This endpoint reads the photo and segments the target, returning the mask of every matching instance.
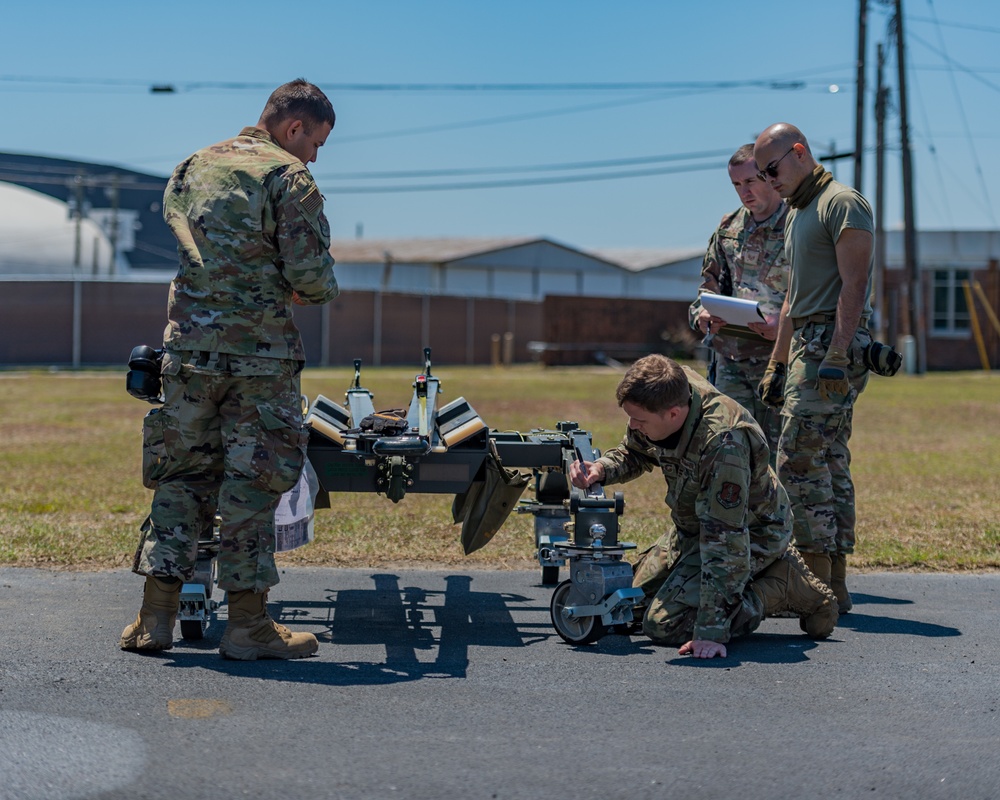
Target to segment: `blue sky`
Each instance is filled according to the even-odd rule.
[[[165,175],[187,154],[255,122],[271,87],[301,75],[327,89],[339,116],[336,128],[312,169],[325,196],[335,238],[382,237],[543,235],[581,247],[700,247],[724,213],[738,205],[724,169],[728,154],[776,120],[801,127],[817,154],[853,149],[858,0],[787,2],[607,2],[549,0],[272,3],[57,2],[6,7],[0,67],[0,151],[80,158]],[[996,228],[1000,217],[1000,160],[996,157],[1000,103],[1000,9],[994,0],[905,0],[911,131],[919,228]],[[887,39],[891,7],[871,0],[864,191],[874,203],[874,44]],[[886,227],[901,225],[898,115],[888,118]],[[390,84],[548,84],[546,89],[376,91],[363,86]],[[397,187],[518,182],[523,185],[403,192]],[[894,47],[885,75],[897,100]],[[854,182],[850,160],[834,168],[839,180]],[[166,95],[149,93],[152,84],[173,84],[179,91]],[[641,173],[599,181],[580,178],[621,173]],[[570,178],[574,182],[522,184]]]

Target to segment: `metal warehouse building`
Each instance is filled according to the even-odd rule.
[[[699,285],[702,250],[650,249],[588,250],[542,237],[339,240],[332,244],[342,296],[326,307],[295,309],[311,364],[336,365],[360,358],[371,364],[414,363],[424,346],[431,346],[439,363],[487,363],[495,356],[495,337],[506,337],[514,361],[541,359],[550,364],[589,363],[600,357],[627,359],[646,352],[690,353],[696,341],[687,327],[686,309]],[[0,154],[0,366],[121,364],[135,343],[159,344],[164,326],[167,289],[176,261],[172,238],[159,212],[166,179],[114,167],[35,156]],[[919,231],[917,251],[926,335],[926,366],[930,369],[1000,368],[1000,334],[992,327],[990,313],[1000,307],[1000,231]],[[886,268],[883,297],[889,342],[905,329],[911,301],[904,272],[901,231],[886,233]]]

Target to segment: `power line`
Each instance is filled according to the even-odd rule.
[[[5,170],[9,173],[20,172],[29,173],[33,175],[60,175],[70,179],[82,175],[85,179],[96,178],[109,178],[117,174],[120,180],[136,180],[156,177],[149,175],[144,175],[124,167],[117,167],[89,162],[84,162],[64,164],[43,164],[35,162],[6,160],[3,156],[12,154],[0,154],[0,169]],[[48,160],[48,156],[27,156],[31,158],[40,158]],[[94,173],[95,168],[103,171]]]
[[[109,188],[116,185],[118,189],[164,192],[165,182],[155,183],[135,180],[131,180],[124,176],[117,179],[112,175],[82,174],[82,182],[85,188]],[[66,186],[71,185],[76,174],[71,174],[65,177],[60,177],[43,174],[26,173],[22,171],[5,171],[5,167],[0,167],[0,181],[8,182],[21,185],[25,183]]]
[[[322,83],[323,87],[332,91],[351,92],[552,92],[605,91],[645,91],[761,88],[773,90],[805,89],[806,83],[800,80],[779,81],[775,80],[743,79],[716,81],[673,81],[538,83],[342,83]],[[273,88],[271,84],[220,82],[194,82],[177,84],[188,90],[208,88],[239,89],[264,89]]]
[[[438,177],[522,173],[595,169],[633,165],[722,157],[731,155],[731,149],[721,149],[711,151],[647,156],[580,162],[556,163],[516,166],[472,168],[458,168],[427,170],[408,170],[373,172],[348,172],[313,175],[318,179],[328,180],[351,179],[386,179]]]
[[[518,122],[636,104],[652,102],[690,92],[673,92],[657,95],[628,98],[531,112],[525,112],[468,120],[362,134],[337,137],[338,144],[379,139],[400,137],[421,134],[488,126],[506,123]]]
[[[538,92],[612,91],[659,92],[653,96],[640,96],[567,107],[431,125],[336,137],[337,145],[344,144],[518,122],[649,102],[706,91],[723,91],[731,89],[796,90],[819,87],[826,91],[832,79],[805,80],[806,76],[815,76],[846,68],[841,64],[818,67],[766,78],[705,81],[532,83],[351,83],[319,82],[327,91],[375,91]],[[77,87],[90,85],[100,87],[143,87],[155,92],[174,92],[177,85],[185,89],[213,88],[228,89],[271,89],[271,83],[206,81],[172,84],[151,84],[146,80],[4,75],[0,75],[0,82],[59,83]],[[131,159],[137,162],[162,161],[162,158]]]
[[[511,180],[429,184],[414,184],[376,187],[352,186],[324,188],[324,194],[364,194],[393,193],[503,188],[528,186],[591,182],[710,170],[722,170],[725,166],[725,162],[714,162],[708,164],[625,171],[611,173],[541,178],[530,178]]]
[[[950,65],[933,64],[935,65],[921,65],[911,66],[911,69],[921,71],[948,71],[954,68]],[[973,68],[969,67],[968,70],[975,73],[996,73],[1000,72],[1000,67],[979,67]]]
[[[319,174],[315,176],[318,181],[330,181],[344,179],[393,179],[413,177],[438,177],[604,169],[620,166],[720,158],[730,156],[730,150],[716,150],[592,161],[481,168]],[[656,169],[636,170],[566,176],[555,176],[496,181],[462,182],[384,186],[345,186],[326,189],[327,194],[391,193],[494,188],[588,182],[698,171],[724,168],[724,161]],[[107,187],[116,182],[118,188],[163,192],[164,184],[105,174],[82,173],[70,167],[13,165],[0,161],[0,181],[66,186],[81,178],[85,186],[92,188]]]
[[[932,23],[938,26],[952,27],[966,29],[986,33],[1000,34],[1000,28],[971,23],[966,23],[938,21],[935,16],[931,18],[910,16],[907,18],[911,21]]]
[[[114,79],[71,77],[57,77],[14,75],[0,75],[0,82],[4,83],[49,84],[79,86],[123,87],[125,88],[148,87],[150,82],[133,79]]]
[[[711,91],[723,91],[722,87],[709,83],[699,88],[680,89],[649,96],[642,96],[550,109],[453,122],[338,137],[338,144],[440,132],[531,120],[652,102]],[[823,91],[828,91],[829,81],[822,81]],[[805,88],[806,84],[802,82],[802,87],[793,87],[789,84],[786,88]],[[774,87],[780,86],[780,81]]]
[[[943,208],[938,205],[938,193],[933,191],[926,193],[926,197],[935,207],[935,212],[937,216],[945,221],[950,228],[953,224],[951,213],[951,205],[948,198],[947,185],[944,180],[937,148],[934,141],[927,112],[927,107],[924,101],[920,83],[916,79],[913,83],[914,92],[926,132],[927,145],[940,189],[940,198],[943,202]]]
[[[961,95],[956,82],[954,69],[950,69],[948,73],[954,97],[958,107],[963,128],[966,133],[967,142],[979,181],[982,193],[990,219],[994,227],[997,223],[978,154],[973,139]],[[932,15],[935,19],[935,23],[941,50],[947,59],[946,47],[940,25],[936,24],[936,13],[932,1],[928,0]]]
[[[996,91],[1000,92],[1000,85],[987,80],[980,75],[975,71],[951,58],[947,53],[943,52],[912,32],[908,32],[907,37],[916,41],[939,55],[949,64],[960,70],[986,86]]]
[[[734,80],[685,81],[561,82],[540,83],[512,82],[480,83],[446,82],[427,83],[417,82],[372,82],[368,83],[320,82],[325,90],[341,92],[396,92],[400,93],[453,92],[465,93],[488,92],[642,92],[743,89],[752,88],[771,90],[797,90],[806,88],[806,81],[799,79],[740,79]],[[139,88],[156,93],[218,89],[230,91],[249,90],[273,90],[273,83],[226,81],[200,81],[161,83],[139,79],[124,79],[21,75],[0,75],[0,83],[16,83],[62,85],[75,87],[88,86],[98,88]]]

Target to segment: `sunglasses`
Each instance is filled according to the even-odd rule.
[[[778,164],[789,154],[794,151],[794,146],[785,153],[785,154],[775,161],[771,162],[756,174],[761,181],[766,180],[767,177],[776,178],[778,174]]]

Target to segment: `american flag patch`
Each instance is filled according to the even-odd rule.
[[[308,213],[315,214],[322,208],[323,202],[322,196],[317,188],[313,187],[302,200],[301,204]]]

